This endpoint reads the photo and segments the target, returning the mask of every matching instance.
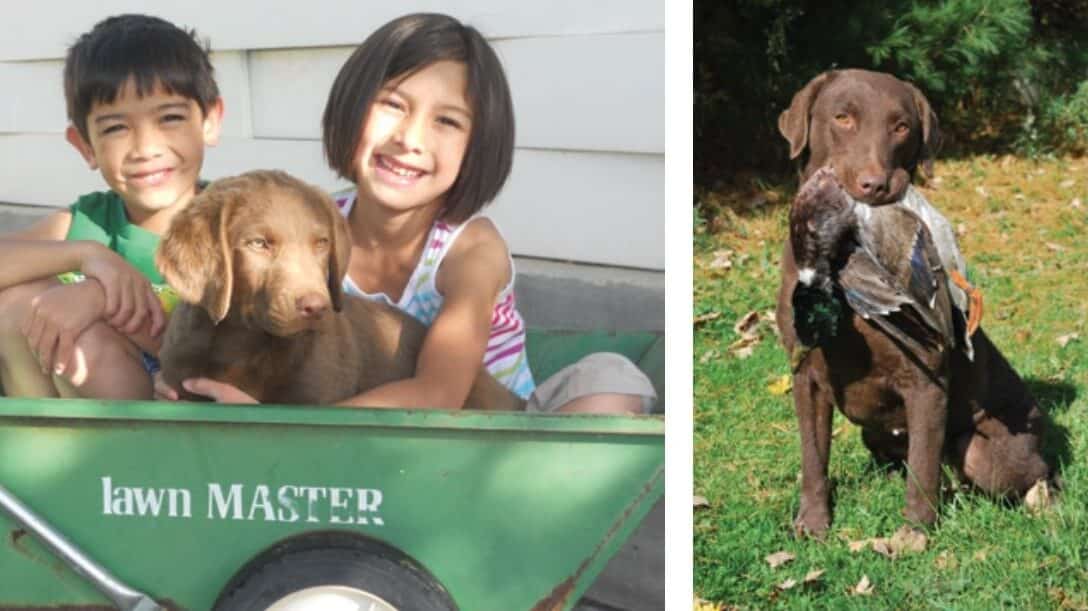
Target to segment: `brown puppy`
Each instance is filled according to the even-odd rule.
[[[326,194],[281,172],[258,171],[214,182],[177,215],[163,238],[156,257],[157,266],[181,299],[170,320],[160,354],[165,382],[179,390],[181,380],[199,375],[230,383],[262,402],[323,404],[345,399],[379,385],[412,376],[426,330],[420,322],[390,306],[344,295],[340,285],[351,251],[346,223]],[[522,410],[524,402],[499,383],[482,366],[464,406],[496,410]]]
[[[927,525],[935,520],[942,458],[969,482],[992,495],[1020,495],[1050,472],[1040,454],[1045,417],[1020,378],[980,328],[973,336],[974,359],[970,361],[961,349],[913,356],[875,325],[844,307],[837,334],[806,354],[794,371],[793,395],[801,433],[802,473],[800,507],[793,525],[797,531],[821,535],[830,525],[828,467],[833,406],[862,428],[862,439],[878,460],[907,462],[906,519]],[[925,97],[914,87],[886,74],[855,70],[821,73],[798,92],[779,119],[779,130],[789,142],[791,159],[809,151],[802,182],[823,166],[832,167],[847,192],[857,200],[876,206],[897,201],[903,196],[919,164],[929,174],[940,137],[936,117]],[[790,298],[798,282],[798,268],[788,239],[784,248],[776,317],[784,346],[791,355],[799,345]]]

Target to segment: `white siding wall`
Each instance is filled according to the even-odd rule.
[[[0,42],[0,202],[52,206],[67,205],[78,193],[105,188],[98,173],[88,170],[62,137],[66,123],[61,83],[62,58],[69,43],[104,16],[136,10],[158,15],[210,39],[217,76],[227,107],[222,143],[208,154],[204,177],[214,178],[257,168],[281,168],[330,190],[347,187],[325,166],[320,145],[320,118],[329,87],[340,65],[367,34],[393,17],[415,11],[444,11],[478,28],[491,40],[505,65],[512,88],[518,127],[514,168],[506,188],[490,209],[516,254],[664,270],[664,4],[655,0],[517,2],[502,0],[403,1],[398,3],[277,0],[230,2],[200,0],[166,4],[116,0],[92,2],[43,1],[5,6]]]

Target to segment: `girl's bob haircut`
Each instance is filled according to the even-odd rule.
[[[405,78],[434,62],[445,60],[463,62],[467,68],[467,96],[473,115],[468,146],[457,178],[446,196],[441,218],[452,223],[462,223],[495,198],[508,176],[512,165],[515,126],[511,96],[501,63],[491,47],[477,30],[445,15],[420,13],[404,16],[387,23],[368,37],[356,50],[340,70],[333,84],[322,119],[324,152],[329,166],[343,178],[356,182],[353,164],[365,119],[378,92],[392,80]]]

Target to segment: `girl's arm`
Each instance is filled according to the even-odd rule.
[[[490,221],[479,219],[464,229],[441,264],[436,279],[436,286],[444,297],[442,308],[427,333],[418,359],[415,377],[383,385],[341,402],[340,406],[461,408],[482,365],[491,326],[491,319],[497,296],[510,279],[511,271],[505,242]]]

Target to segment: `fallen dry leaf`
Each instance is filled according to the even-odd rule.
[[[895,553],[891,548],[889,544],[889,540],[885,538],[874,538],[869,540],[872,550],[889,558],[895,558]]]
[[[1067,610],[1083,611],[1088,610],[1088,604],[1085,600],[1084,594],[1077,592],[1071,594],[1066,592],[1060,588],[1051,588],[1047,591],[1054,603],[1051,608]]]
[[[966,229],[966,225],[963,223],[959,223],[956,228],[956,232],[958,236],[962,236],[966,235],[967,230]]]
[[[873,585],[870,581],[867,575],[863,575],[861,579],[851,592],[854,595],[871,595],[873,591]]]
[[[704,507],[710,507],[710,504],[706,498],[702,496],[694,495],[693,498],[693,508],[696,509]]]
[[[769,564],[771,568],[776,568],[795,559],[795,555],[789,552],[784,551],[780,551],[769,555],[764,560]]]
[[[1072,199],[1069,205],[1071,208],[1078,209],[1082,207],[1082,201],[1079,197],[1077,198]]]
[[[907,553],[916,553],[924,551],[927,545],[928,540],[926,535],[922,532],[904,524],[892,537],[890,543],[891,548],[898,554]]]
[[[714,259],[709,263],[708,267],[712,269],[723,269],[728,270],[732,268],[732,262],[731,258],[734,253],[730,250],[717,250],[713,253]]]
[[[792,388],[792,376],[789,374],[784,374],[766,386],[767,389],[772,395],[779,396],[789,393]]]
[[[851,553],[856,553],[865,549],[870,546],[872,539],[865,539],[867,540],[853,541],[848,542],[848,548]]]
[[[777,585],[779,589],[784,591],[792,588],[796,586],[797,584],[796,580],[790,578]]]
[[[794,435],[796,431],[790,427],[784,424],[780,423],[770,423],[769,426],[773,429],[782,433]]]
[[[702,365],[716,358],[720,357],[720,352],[716,349],[710,349],[705,352],[700,356],[699,361]]]
[[[1051,250],[1057,252],[1062,252],[1066,249],[1064,247],[1058,244],[1050,242],[1046,242],[1046,247]]]
[[[808,572],[805,576],[802,582],[806,584],[814,582],[820,579],[820,578],[826,571],[822,569],[815,569]]]
[[[943,551],[935,558],[934,563],[937,568],[943,570],[954,569],[957,563],[954,556],[952,556],[947,550]]]
[[[981,185],[975,187],[975,189],[976,193],[983,197],[987,197],[990,193]]]
[[[754,351],[755,346],[759,343],[760,337],[756,335],[753,337],[743,337],[730,345],[728,349],[733,355],[740,359],[744,359],[750,357]]]
[[[1049,486],[1046,480],[1042,479],[1032,486],[1026,494],[1024,498],[1024,505],[1031,513],[1039,513],[1045,510],[1051,505],[1053,500]]]
[[[722,611],[723,607],[719,604],[704,600],[697,596],[695,596],[694,601],[693,611]]]
[[[894,559],[903,554],[920,552],[925,550],[928,540],[925,534],[904,524],[891,538],[873,538],[866,541],[855,550],[852,542],[850,551],[858,551],[865,548],[865,542],[876,552],[890,559]]]
[[[1079,339],[1079,333],[1074,332],[1057,337],[1056,340],[1063,349],[1070,341],[1075,341]]]
[[[1070,188],[1074,186],[1076,182],[1074,179],[1068,179],[1063,181],[1058,185],[1062,188]]]
[[[751,311],[736,321],[733,328],[735,333],[742,338],[759,338],[758,329],[760,323],[758,311]]]
[[[721,317],[722,313],[718,311],[713,311],[711,312],[705,313],[694,317],[693,322],[694,325],[697,326],[704,323],[715,320]]]

